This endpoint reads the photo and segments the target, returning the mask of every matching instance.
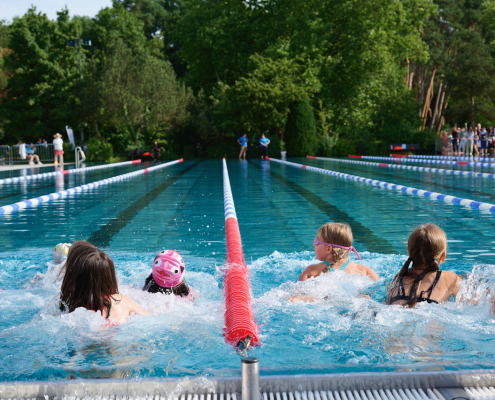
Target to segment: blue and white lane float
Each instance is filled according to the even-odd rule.
[[[442,169],[430,167],[389,164],[343,159],[321,157],[307,156],[308,159],[312,159],[346,163],[379,167],[386,168],[407,170],[429,172],[447,175],[451,175],[471,177],[478,177],[491,179],[495,179],[495,174],[489,173],[485,173],[469,171],[464,171],[448,169]]]
[[[487,157],[477,157],[455,156],[443,156],[423,155],[400,155],[405,158],[431,159],[446,160],[469,161],[480,161],[492,163],[495,163],[495,158]],[[395,154],[391,154],[392,157]]]
[[[343,179],[361,183],[370,186],[374,186],[393,191],[397,191],[406,194],[420,197],[424,197],[449,204],[465,206],[478,210],[488,211],[491,213],[495,213],[495,205],[447,195],[439,193],[422,190],[414,188],[357,176],[314,167],[270,158],[270,161],[291,166],[318,173],[337,177]]]
[[[125,174],[102,180],[79,186],[62,191],[39,197],[0,207],[0,216],[13,213],[28,208],[32,208],[56,200],[63,199],[69,196],[86,192],[99,187],[121,181],[159,169],[163,168],[182,162],[184,159],[180,159],[168,163],[162,164]]]
[[[400,162],[433,163],[440,164],[453,165],[476,166],[491,167],[495,167],[495,163],[483,163],[473,162],[457,161],[453,161],[418,159],[413,159],[402,157],[391,157],[369,156],[365,156],[349,155],[349,158],[367,159],[374,160],[380,160]]]
[[[30,182],[42,179],[63,175],[73,174],[103,169],[124,166],[128,165],[139,164],[142,160],[136,160],[132,161],[129,161],[110,164],[107,164],[96,166],[80,168],[44,173],[32,175],[22,176],[10,178],[0,179],[0,185],[5,184],[13,184],[28,181]]]

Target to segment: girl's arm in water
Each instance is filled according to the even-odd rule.
[[[346,267],[345,271],[348,273],[363,275],[369,276],[373,281],[377,281],[379,278],[375,271],[368,267],[360,264],[355,263],[351,263]]]
[[[125,297],[129,305],[129,314],[133,313],[139,315],[145,315],[150,316],[151,314],[143,308],[135,301],[129,297],[125,296],[122,297]]]
[[[299,281],[305,281],[313,277],[316,277],[320,275],[326,267],[324,263],[319,263],[321,264],[317,264],[311,265],[305,268],[301,274],[299,278]]]

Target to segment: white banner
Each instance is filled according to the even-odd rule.
[[[74,134],[73,133],[72,129],[70,127],[66,126],[66,130],[68,135],[69,140],[72,145],[72,150],[74,150],[75,146]]]

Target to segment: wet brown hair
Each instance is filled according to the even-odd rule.
[[[60,297],[61,301],[60,306],[61,311],[73,312],[77,307],[83,307],[89,310],[100,311],[106,308],[108,316],[110,313],[111,303],[110,296],[119,292],[113,260],[106,253],[98,249],[89,243],[84,241],[78,241],[73,244],[70,249],[62,273],[65,275],[62,283]]]
[[[324,242],[337,245],[348,247],[352,246],[353,242],[353,236],[352,231],[349,225],[345,223],[326,223],[318,229],[317,235],[318,233]],[[347,259],[350,250],[340,249],[341,248],[332,247],[332,262],[335,264],[343,260]]]
[[[417,302],[417,297],[418,287],[423,278],[430,272],[434,272],[439,270],[441,255],[447,251],[447,238],[445,232],[435,224],[429,223],[420,226],[413,231],[408,240],[408,253],[409,257],[406,261],[399,273],[395,276],[388,294],[387,303],[390,304],[393,291],[397,288],[400,278],[408,278],[413,280],[409,293],[410,298],[405,305],[411,308],[415,306]],[[416,275],[410,271],[413,269],[424,269],[420,274]],[[412,262],[412,268],[409,268]]]

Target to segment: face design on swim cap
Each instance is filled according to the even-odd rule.
[[[152,274],[153,278],[157,284],[163,287],[170,288],[177,286],[183,281],[185,273],[185,264],[182,258],[178,252],[170,250],[164,250],[158,253],[153,262]]]

